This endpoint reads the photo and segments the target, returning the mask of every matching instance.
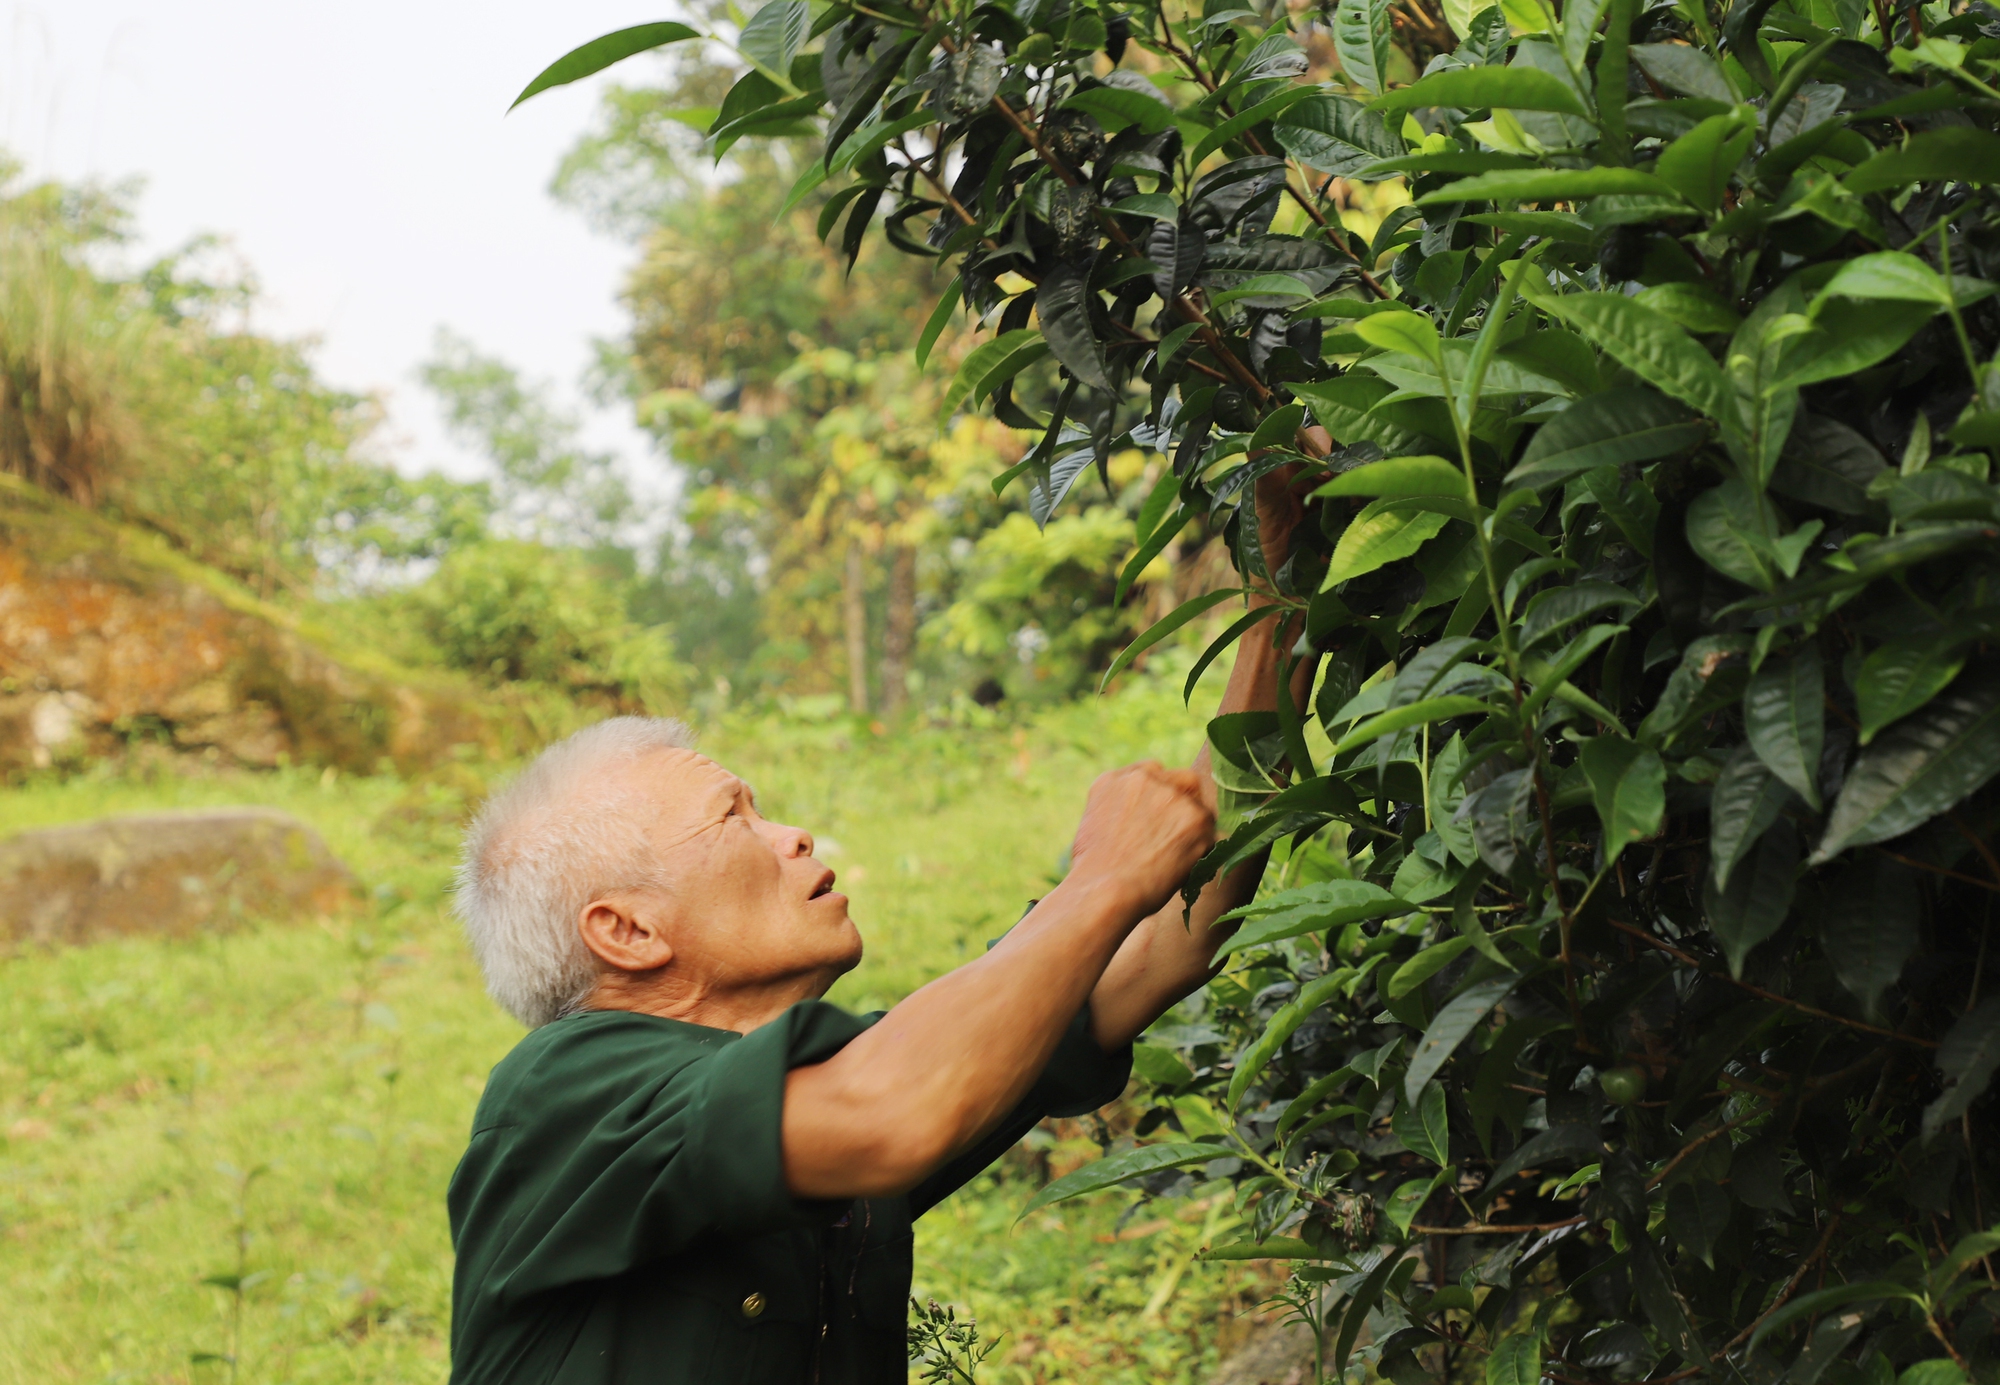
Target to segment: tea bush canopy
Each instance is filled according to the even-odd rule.
[[[1364,1360],[1400,1384],[1483,1371],[1488,1381],[1723,1378],[1944,1383],[1993,1371],[1994,1114],[1984,1095],[2000,1058],[1987,922],[2000,880],[2000,669],[1991,660],[2000,520],[1988,449],[2000,444],[1998,254],[2000,10],[1819,0],[1505,2],[1342,0],[1330,10],[1055,0],[936,5],[768,0],[739,26],[666,38],[732,47],[742,72],[714,113],[690,112],[719,158],[747,139],[822,140],[787,195],[850,260],[871,236],[939,264],[943,293],[914,353],[961,313],[986,333],[944,389],[941,414],[979,409],[1040,439],[1006,474],[1043,523],[1120,448],[1156,448],[1174,463],[1145,506],[1129,575],[1197,521],[1225,535],[1240,584],[1167,616],[1134,650],[1261,584],[1283,598],[1226,628],[1316,665],[1312,698],[1210,726],[1230,833],[1193,881],[1288,841],[1287,869],[1245,913],[1232,971],[1141,1057],[1156,1100],[1140,1147],[1049,1186],[1038,1203],[1123,1181],[1169,1193],[1192,1167],[1233,1168],[1249,1235],[1211,1256],[1285,1258],[1331,1377]],[[1318,521],[1275,572],[1262,558],[1252,482],[1282,472]],[[539,82],[567,81],[647,40],[580,49]]]

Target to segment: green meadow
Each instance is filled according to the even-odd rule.
[[[451,860],[465,811],[506,767],[464,763],[422,780],[101,767],[0,792],[0,833],[123,813],[258,802],[308,820],[355,872],[367,902],[342,919],[279,918],[197,941],[125,940],[0,964],[0,1382],[434,1382],[446,1378],[451,1257],[442,1199],[487,1072],[521,1033],[488,999],[447,907]],[[1022,725],[926,730],[880,739],[851,722],[737,721],[710,729],[705,747],[753,781],[765,812],[816,832],[869,942],[867,959],[830,997],[857,1010],[885,1006],[982,949],[1051,881],[1093,775],[1144,754],[1184,762],[1200,731],[1175,694],[1144,683],[1117,697],[1063,707]],[[1195,1262],[1194,1251],[1226,1227],[1227,1208],[1186,1199],[1128,1216],[1129,1195],[1016,1218],[1038,1181],[1094,1155],[1103,1129],[1086,1120],[1043,1132],[919,1225],[916,1293],[970,1310],[998,1346],[980,1377],[993,1384],[1168,1385],[1199,1380],[1266,1291],[1253,1270]]]

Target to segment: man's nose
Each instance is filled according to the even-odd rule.
[[[802,828],[770,823],[774,847],[780,855],[786,858],[812,856],[815,844],[811,833]]]

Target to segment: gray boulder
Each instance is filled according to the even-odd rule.
[[[230,928],[248,920],[334,913],[350,905],[356,892],[352,875],[311,828],[294,817],[272,809],[247,807],[117,817],[21,834],[0,842],[0,946],[85,944],[121,934],[184,936]]]

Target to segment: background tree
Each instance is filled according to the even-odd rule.
[[[877,246],[824,246],[807,217],[834,204],[810,193],[799,216],[780,216],[785,188],[821,151],[815,131],[802,127],[785,139],[732,147],[721,178],[706,178],[701,135],[737,73],[696,59],[671,66],[662,87],[611,91],[601,131],[574,150],[557,181],[558,193],[643,244],[626,293],[635,325],[606,374],[633,397],[640,419],[688,474],[678,530],[662,553],[659,606],[688,613],[676,621],[685,655],[745,686],[843,694],[854,711],[899,710],[912,672],[962,690],[998,674],[1015,694],[1066,695],[1103,667],[1133,620],[1103,611],[1113,550],[1127,542],[1139,495],[1124,500],[1124,534],[1109,540],[1119,509],[1091,518],[1090,562],[1066,575],[1070,595],[1034,613],[990,584],[1008,540],[980,547],[1021,500],[997,501],[986,481],[1021,452],[1006,424],[973,422],[939,435],[940,382],[913,367],[905,353],[938,291],[926,266]],[[1079,618],[1095,633],[1047,658],[1048,624],[1059,637]],[[954,330],[935,349],[950,360],[973,344]]]
[[[962,306],[992,337],[958,360],[942,413],[981,405],[1040,424],[1043,438],[1009,473],[1039,520],[1128,445],[1159,447],[1175,463],[1147,498],[1129,574],[1199,517],[1220,525],[1242,583],[1187,603],[1134,642],[1124,660],[1220,604],[1261,594],[1217,642],[1265,637],[1314,676],[1311,699],[1211,725],[1228,835],[1189,884],[1283,846],[1284,871],[1244,914],[1229,973],[1140,1059],[1160,1096],[1141,1133],[1170,1132],[1052,1184],[1035,1204],[1133,1180],[1162,1194],[1229,1177],[1251,1235],[1211,1255],[1292,1261],[1287,1300],[1312,1327],[1331,1378],[1360,1361],[1398,1382],[1729,1378],[1930,1383],[1993,1375],[1992,1076],[2000,1064],[2000,1006],[1987,963],[1991,895],[2000,890],[2000,674],[1988,661],[2000,518],[1988,449],[2000,443],[1992,253],[2000,162],[1997,13],[1810,0],[1463,4],[1342,0],[1332,11],[1143,1],[766,2],[723,39],[749,63],[707,129],[715,147],[820,121],[825,143],[786,198],[825,197],[818,228],[846,252],[874,236],[953,272],[932,325]],[[671,22],[610,34],[558,62],[523,95],[699,31]],[[1267,556],[1252,495],[1271,476],[1311,504],[1292,552]],[[1343,219],[1350,185],[1389,182],[1414,196],[1364,234]]]

